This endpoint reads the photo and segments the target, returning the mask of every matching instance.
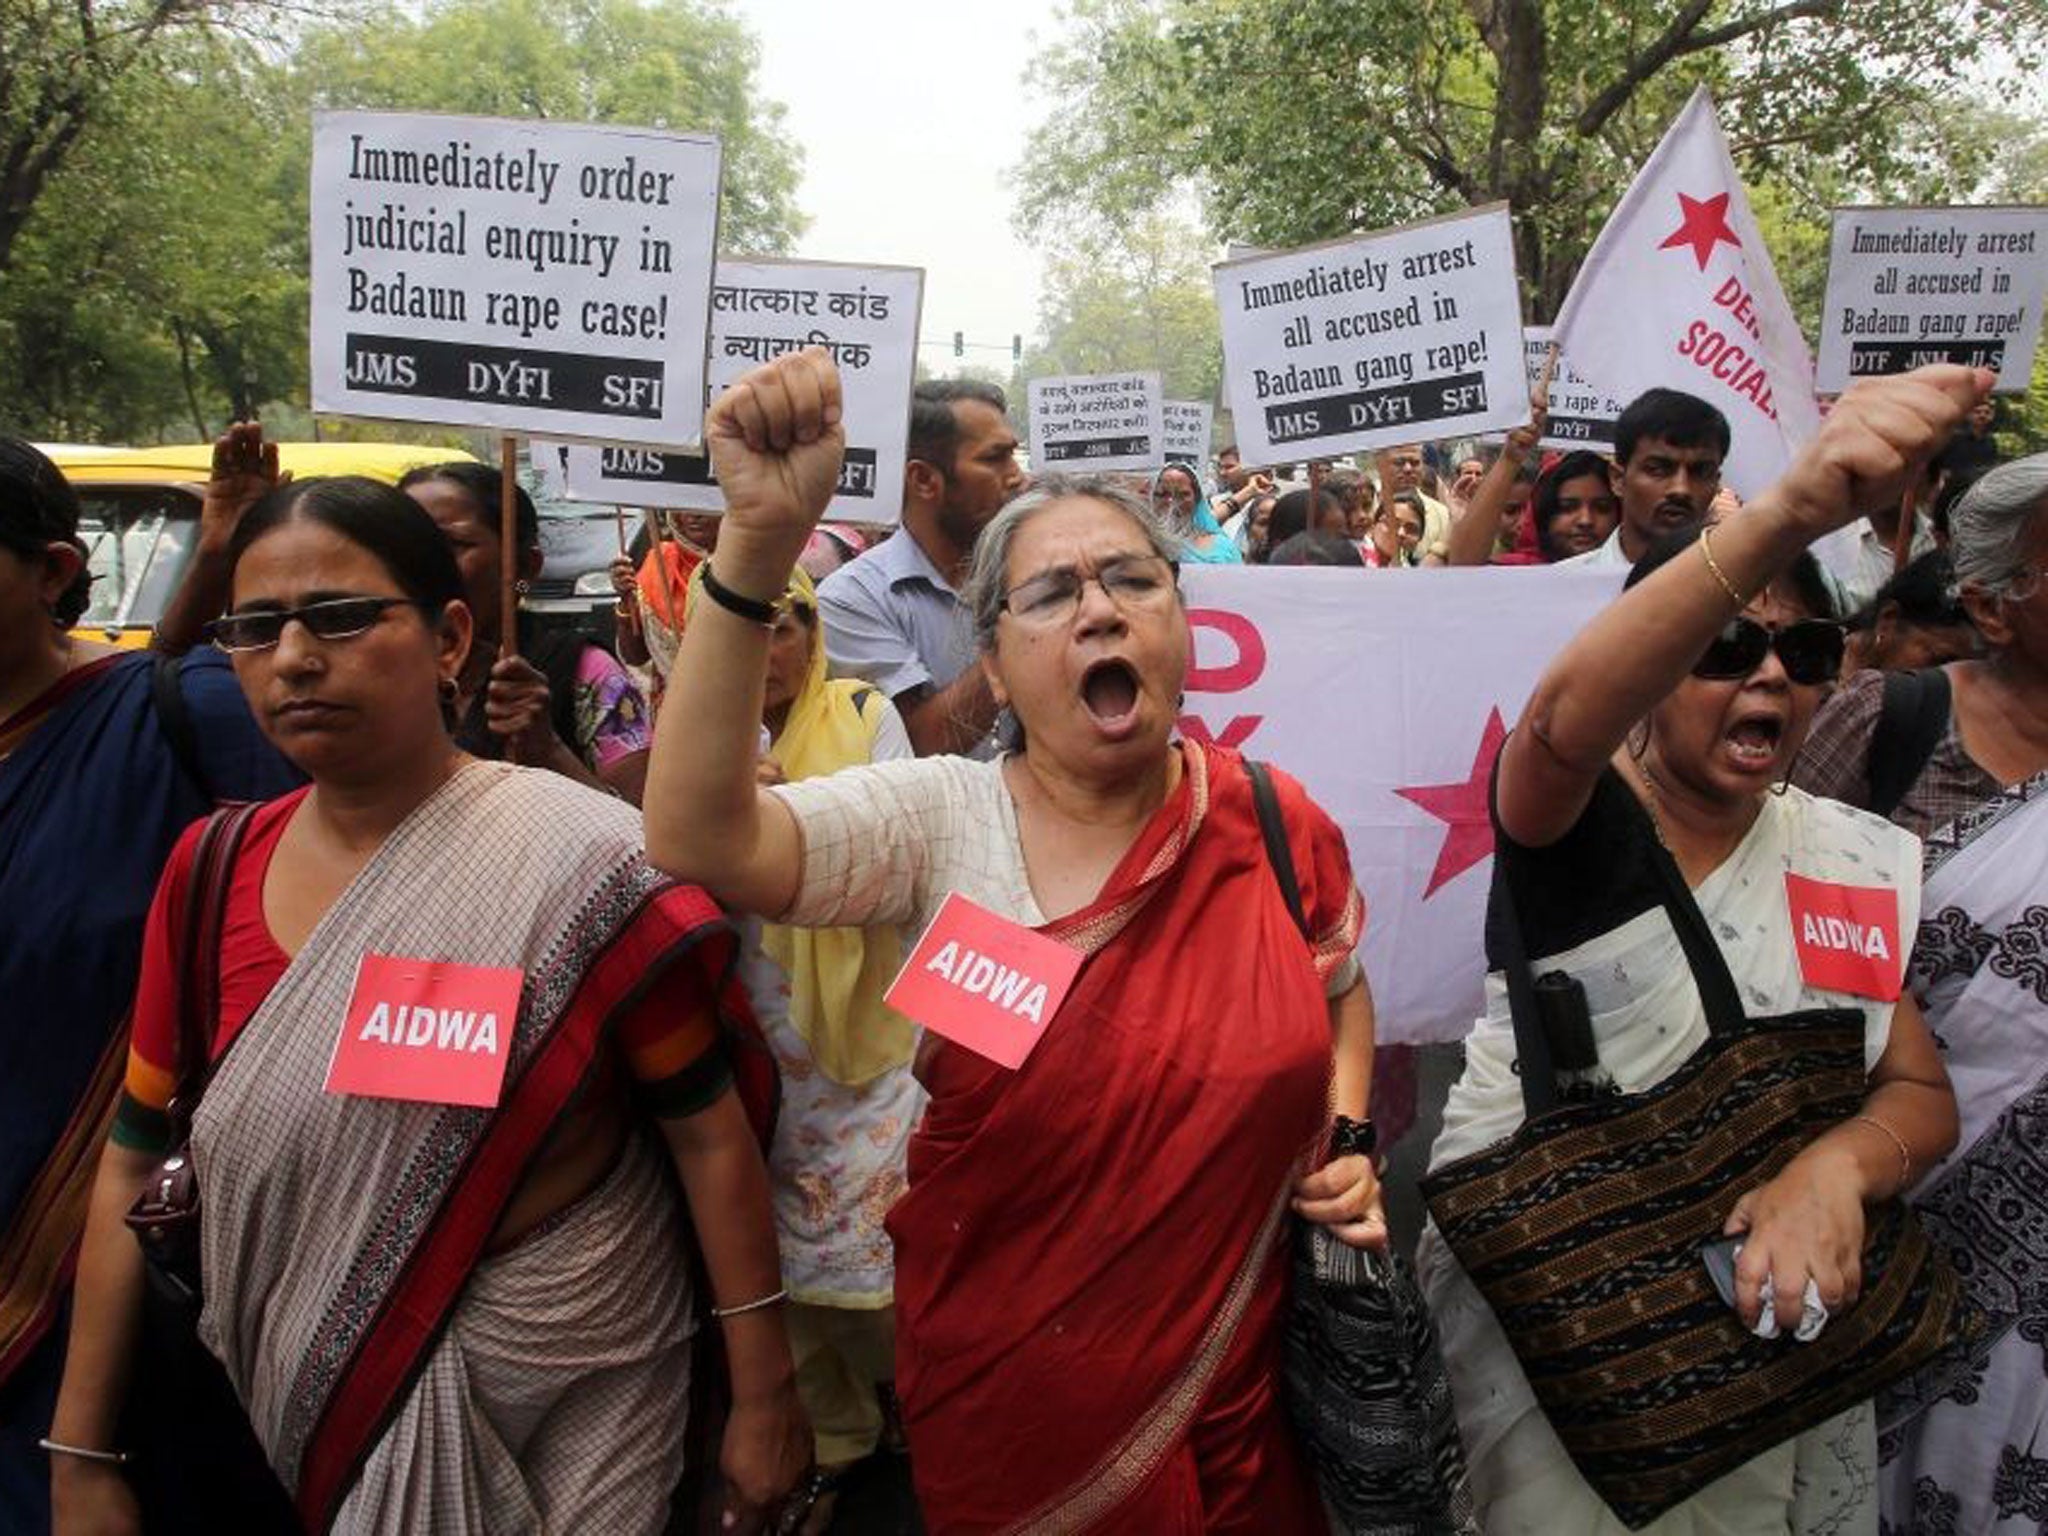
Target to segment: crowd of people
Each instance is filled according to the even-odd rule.
[[[1191,660],[1183,565],[1613,566],[1628,586],[1547,668],[1497,761],[1486,1000],[1428,1161],[1437,1188],[1541,1128],[1520,1007],[1530,975],[1572,997],[1600,1103],[1651,1102],[1732,1037],[1831,1030],[1851,1059],[1839,1115],[1743,1135],[1762,1172],[1694,1202],[1686,1229],[1733,1240],[1726,1318],[1791,1352],[1853,1332],[1879,1282],[1865,1247],[1908,1200],[1973,1321],[1924,1357],[1625,1522],[1527,1363],[1546,1342],[1503,1325],[1497,1279],[1449,1219],[1424,1231],[1415,1262],[1449,1375],[1478,1528],[1490,1532],[2001,1532],[2038,1529],[2048,1493],[2048,1183],[2037,1177],[2048,991],[2048,455],[1996,463],[1983,373],[1944,367],[1858,385],[1777,483],[1740,505],[1720,482],[1729,425],[1696,397],[1653,389],[1621,413],[1612,454],[1540,451],[1544,410],[1498,445],[1395,445],[1358,464],[1169,466],[1147,478],[1026,476],[1002,392],[955,379],[916,388],[899,527],[879,539],[819,528],[844,451],[836,371],[817,350],[780,357],[719,395],[705,424],[725,513],[673,516],[643,559],[615,564],[615,635],[543,633],[498,585],[540,569],[533,504],[475,463],[370,479],[284,480],[256,427],[221,438],[191,568],[149,652],[117,652],[72,632],[88,583],[75,494],[29,444],[0,438],[0,987],[11,1002],[0,1036],[0,1527],[27,1532],[245,1531],[826,1531],[852,1468],[905,1453],[927,1530],[1314,1533],[1332,1528],[1282,1380],[1296,1226],[1375,1254],[1390,1244],[1378,1164],[1331,1126],[1385,1118],[1352,850],[1300,783],[1174,729]],[[493,1096],[330,1089],[363,977],[390,958],[517,979]],[[1003,1066],[888,1001],[909,946],[953,896],[1078,953],[1078,972],[1020,1067]],[[1788,905],[1789,880],[1857,892],[1886,964],[1828,970]],[[1673,1281],[1565,1323],[1591,1378]],[[1861,542],[1831,571],[1808,548],[1838,534]]]

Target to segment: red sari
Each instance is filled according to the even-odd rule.
[[[1182,785],[1142,832],[1094,904],[1045,930],[1091,956],[1032,1057],[1014,1074],[940,1041],[923,1066],[933,1103],[910,1151],[910,1190],[888,1219],[898,1253],[899,1379],[921,1505],[932,1532],[1113,1530],[1122,1533],[1323,1531],[1327,1524],[1279,1402],[1276,1363],[1286,1295],[1283,1235],[1291,1186],[1315,1153],[1327,1121],[1332,1039],[1323,982],[1352,953],[1362,914],[1339,832],[1290,779],[1275,773],[1317,945],[1305,946],[1269,869],[1242,761],[1227,749],[1185,743]],[[1230,913],[1228,942],[1218,943],[1217,912]]]

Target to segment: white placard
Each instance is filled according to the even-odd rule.
[[[1565,450],[1585,449],[1612,454],[1615,424],[1624,406],[1576,372],[1560,350],[1550,381],[1546,433],[1538,442],[1541,447]],[[1553,339],[1552,327],[1527,327],[1524,332],[1526,363],[1531,391],[1540,382]]]
[[[713,303],[710,379],[713,390],[722,390],[763,361],[812,345],[827,347],[839,367],[847,443],[839,485],[825,515],[828,519],[889,524],[900,518],[923,280],[921,269],[817,262],[727,258],[719,262]],[[722,512],[724,499],[705,456],[620,445],[576,447],[569,456],[569,487],[575,499]]]
[[[1028,386],[1029,437],[1033,471],[1098,472],[1157,469],[1163,464],[1163,400],[1160,375],[1154,372],[1033,379]]]
[[[429,114],[319,112],[315,116],[311,203],[311,373],[314,410],[522,432],[692,445],[700,441],[705,354],[721,172],[721,145],[715,136]]]
[[[1997,392],[2018,393],[2029,389],[2048,278],[2048,207],[1843,208],[1834,212],[1829,271],[1816,371],[1816,387],[1824,393],[1838,393],[1856,379],[1900,372],[1929,363],[1956,363],[1998,371]]]
[[[1202,474],[1208,461],[1212,430],[1213,408],[1209,403],[1167,400],[1163,404],[1164,462],[1188,464]]]
[[[1213,274],[1220,312],[1228,396],[1245,462],[1267,464],[1509,427],[1528,420],[1520,305],[1507,204],[1497,203],[1465,214],[1217,267]]]

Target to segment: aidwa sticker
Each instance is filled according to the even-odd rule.
[[[1901,994],[1903,971],[1897,891],[1889,887],[1864,887],[1821,881],[1788,872],[1786,888],[1791,926],[1804,981],[1813,989],[1844,992],[1885,1002],[1895,1002]]]
[[[924,1027],[1011,1070],[1022,1066],[1057,1012],[1084,959],[1079,951],[990,912],[955,892],[948,895],[884,997],[889,1004]]]
[[[325,1085],[328,1093],[495,1108],[500,1096],[524,975],[518,968],[497,968],[368,954],[361,961]]]

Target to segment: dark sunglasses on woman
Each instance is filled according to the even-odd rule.
[[[288,622],[297,618],[317,640],[333,641],[351,638],[368,632],[390,608],[419,605],[409,598],[390,596],[363,596],[328,599],[292,609],[260,609],[228,614],[211,622],[206,631],[207,638],[225,652],[248,652],[276,647]]]
[[[1774,649],[1787,676],[1794,683],[1811,686],[1835,681],[1839,674],[1846,644],[1842,626],[1827,620],[1800,620],[1775,631],[1750,618],[1738,616],[1725,625],[1692,668],[1692,675],[1704,679],[1728,680],[1747,678],[1761,666],[1767,654]]]

